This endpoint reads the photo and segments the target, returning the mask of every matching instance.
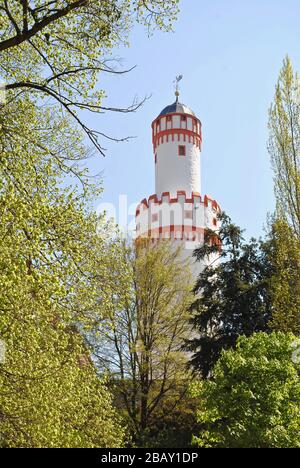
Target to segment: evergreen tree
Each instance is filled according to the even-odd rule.
[[[243,239],[241,229],[232,223],[228,215],[222,214],[221,219],[222,223],[218,236],[218,242],[216,242],[216,233],[212,231],[207,232],[204,245],[195,251],[196,259],[200,261],[219,251],[221,242],[222,248],[220,254],[221,260],[219,264],[208,265],[199,276],[194,290],[196,298],[192,306],[194,333],[195,337],[187,343],[188,350],[194,353],[190,364],[206,378],[221,354],[222,349],[227,349],[235,346],[238,337],[243,334],[249,336],[255,332],[268,330],[268,323],[271,313],[271,307],[269,286],[272,269],[269,256],[269,244],[251,239],[247,244]]]

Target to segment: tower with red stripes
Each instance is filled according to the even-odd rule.
[[[200,162],[202,139],[202,128],[200,121],[192,110],[178,100],[179,93],[177,87],[176,94],[176,101],[163,109],[159,115],[153,120],[152,127],[153,156],[155,167],[155,194],[142,200],[136,210],[136,225],[137,237],[147,237],[153,239],[170,239],[183,245],[183,254],[191,258],[191,264],[194,264],[193,252],[196,247],[203,244],[205,229],[217,230],[219,222],[217,216],[220,211],[218,203],[210,197],[201,195],[200,176]],[[196,274],[202,269],[203,265],[196,264],[193,268]],[[209,262],[215,260],[210,258]]]

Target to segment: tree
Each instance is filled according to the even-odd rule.
[[[278,214],[280,218],[286,219],[297,237],[300,238],[300,85],[298,75],[294,73],[290,57],[286,57],[279,75],[275,96],[269,112],[269,130],[270,134],[269,143],[269,152],[271,157],[274,173],[274,183]]]
[[[96,195],[94,189],[89,193],[73,186],[72,190],[62,186],[64,170],[46,150],[49,140],[57,155],[67,155],[59,134],[48,134],[46,125],[44,141],[35,145],[34,129],[35,125],[43,126],[51,116],[50,112],[39,113],[29,99],[24,99],[16,114],[5,116],[5,135],[0,134],[1,151],[0,166],[0,339],[6,343],[6,359],[0,366],[0,437],[2,447],[114,447],[122,445],[123,432],[104,381],[96,372],[90,357],[91,353],[79,332],[90,327],[91,309],[104,321],[114,286],[111,280],[111,259],[117,246],[110,243],[110,228],[93,213],[88,202],[88,195]],[[73,143],[80,153],[81,147],[75,135],[71,132],[69,145]],[[10,131],[17,131],[14,140],[9,139]]]
[[[105,334],[98,332],[97,324],[93,341],[96,362],[100,369],[106,369],[115,385],[116,398],[129,420],[135,438],[141,444],[145,443],[145,436],[149,435],[157,422],[157,416],[162,410],[164,404],[168,405],[170,415],[187,393],[187,385],[191,376],[187,369],[187,357],[181,348],[190,331],[187,312],[191,298],[191,274],[188,266],[182,259],[180,250],[167,241],[153,243],[147,239],[139,239],[133,249],[129,246],[124,246],[124,264],[122,277],[115,280],[115,307],[112,307]],[[102,353],[105,348],[106,354]]]
[[[292,344],[296,338],[291,334],[284,334],[279,332],[270,334],[258,333],[248,338],[244,336],[239,338],[236,350],[224,350],[214,368],[212,380],[200,382],[194,385],[192,393],[199,398],[198,420],[202,425],[202,431],[194,439],[195,444],[201,447],[252,448],[300,448],[300,397],[299,364],[295,364],[292,359],[293,349]]]
[[[192,398],[189,391],[189,385],[193,380],[192,376],[189,382],[184,381],[184,386],[180,387],[180,380],[174,392],[169,392],[161,402],[152,418],[148,429],[139,442],[139,446],[153,448],[188,448],[192,446],[192,436],[199,431],[200,426],[197,420],[196,416],[198,404],[198,398]],[[181,392],[181,398],[178,397]]]
[[[268,243],[251,239],[247,244],[243,239],[241,229],[232,223],[230,218],[223,213],[221,217],[221,227],[218,234],[218,242],[216,242],[216,233],[212,231],[207,232],[204,245],[194,252],[199,262],[219,251],[220,242],[222,246],[220,256],[222,261],[218,264],[208,265],[199,276],[194,290],[196,298],[192,305],[193,316],[192,321],[195,331],[194,338],[188,341],[187,348],[194,353],[191,360],[191,365],[205,377],[207,377],[221,354],[222,349],[227,349],[235,346],[238,337],[243,334],[249,336],[255,332],[268,330],[268,322],[271,316],[270,279],[272,272],[272,265],[270,261]]]
[[[6,82],[7,106],[13,101],[29,95],[31,100],[37,105],[57,106],[61,111],[70,116],[77,128],[85,134],[95,148],[104,155],[104,149],[100,139],[104,137],[118,141],[126,139],[107,135],[97,129],[90,129],[78,112],[83,110],[101,114],[106,111],[129,112],[137,110],[143,101],[134,100],[128,107],[103,105],[104,91],[96,88],[98,73],[125,73],[114,65],[115,60],[109,57],[112,48],[126,39],[127,32],[134,20],[146,23],[149,27],[154,26],[168,30],[176,17],[179,0],[54,0],[22,0],[18,1],[2,1],[0,7],[0,78]]]
[[[123,445],[124,433],[120,419],[112,405],[112,400],[104,381],[97,375],[80,336],[73,330],[62,325],[56,326],[42,315],[42,311],[51,313],[51,308],[45,309],[35,301],[35,309],[24,306],[17,311],[18,315],[1,334],[6,343],[6,362],[0,365],[0,423],[1,447],[62,447],[119,447]]]
[[[112,241],[110,228],[93,213],[89,202],[101,192],[90,181],[89,174],[79,163],[92,153],[84,145],[85,136],[103,155],[103,148],[99,140],[104,134],[87,126],[80,115],[80,110],[101,113],[105,111],[135,111],[141,103],[136,102],[126,108],[101,105],[105,93],[96,89],[97,72],[122,73],[107,56],[126,32],[133,18],[167,28],[177,9],[177,1],[106,1],[76,0],[32,1],[1,1],[0,10],[0,78],[6,83],[6,101],[0,103],[0,282],[0,339],[6,342],[6,362],[0,365],[0,424],[1,444],[5,446],[99,446],[117,447],[123,443],[123,431],[103,379],[96,373],[83,332],[90,329],[92,313],[97,315],[98,325],[106,320],[113,296],[115,270],[117,266],[111,262],[117,259],[118,243]],[[65,188],[74,174],[81,183],[81,187]]]
[[[273,265],[273,272],[271,284],[272,307],[273,309],[270,325],[273,329],[285,332],[291,332],[296,335],[300,335],[300,242],[293,230],[284,220],[279,219],[275,219],[271,225],[270,239],[272,246],[270,259]]]
[[[291,60],[286,57],[279,75],[274,101],[269,112],[269,128],[270,132],[269,147],[274,173],[274,182],[277,205],[277,211],[271,225],[270,238],[272,245],[272,255],[271,259],[274,269],[272,281],[272,298],[274,310],[271,325],[275,330],[290,331],[299,335],[300,327],[300,227],[300,86],[298,74],[294,74]]]

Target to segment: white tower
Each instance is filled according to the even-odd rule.
[[[138,205],[136,213],[136,223],[137,237],[147,237],[153,239],[172,239],[176,243],[180,242],[183,246],[183,255],[191,258],[191,267],[196,276],[204,266],[196,264],[192,255],[195,248],[203,244],[205,229],[218,230],[218,223],[217,216],[220,208],[216,201],[206,195],[202,198],[200,194],[200,159],[202,138],[201,123],[190,108],[178,101],[178,80],[177,78],[176,101],[172,104],[164,108],[152,124],[152,134],[155,168],[155,181],[156,193],[145,199]],[[211,257],[208,262],[215,261]]]
[[[172,196],[176,196],[178,189],[185,191],[189,196],[193,192],[200,192],[200,159],[201,137],[201,122],[196,117],[191,109],[176,101],[175,103],[165,108],[154,121],[152,125],[153,145],[155,157],[155,173],[156,193],[159,198],[163,192],[169,192]]]

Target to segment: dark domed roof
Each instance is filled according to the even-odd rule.
[[[177,101],[174,102],[174,103],[164,108],[159,115],[160,116],[172,113],[175,113],[190,114],[194,116],[195,116],[195,113],[187,106]]]

